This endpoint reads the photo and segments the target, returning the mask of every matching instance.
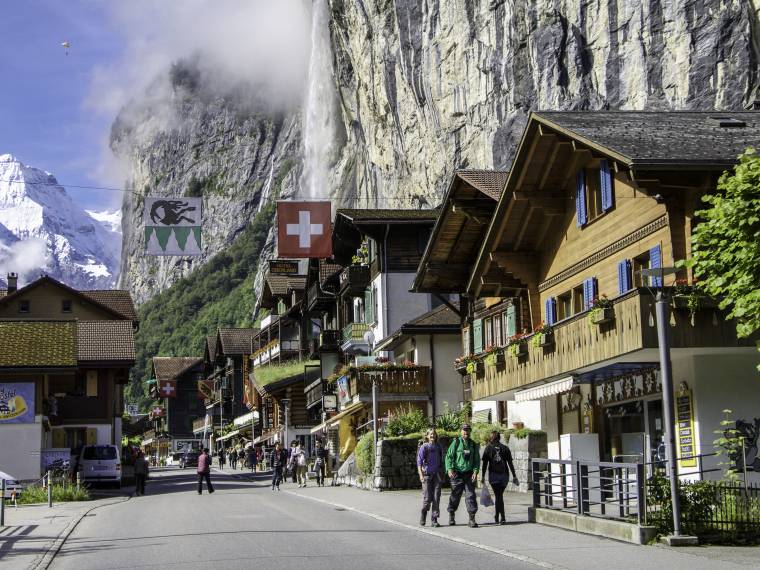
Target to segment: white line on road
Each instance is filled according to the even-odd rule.
[[[414,531],[423,533],[494,553],[517,560],[544,568],[556,570],[565,570],[564,567],[551,564],[528,556],[453,536],[426,528],[407,524],[378,514],[365,511],[349,506],[318,498],[286,490],[285,493],[301,498],[305,498],[331,506],[340,508],[370,517],[380,521],[402,527]]]

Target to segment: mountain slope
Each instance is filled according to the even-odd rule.
[[[107,227],[76,205],[64,189],[50,173],[25,165],[12,155],[4,154],[0,156],[0,272],[16,271],[24,281],[36,278],[41,271],[73,287],[81,289],[107,288],[115,286],[118,273],[121,244],[120,235]]]

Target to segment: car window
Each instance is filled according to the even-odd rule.
[[[109,446],[86,446],[82,455],[84,460],[117,460],[117,453],[115,447]]]

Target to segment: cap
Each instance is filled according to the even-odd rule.
[[[471,431],[471,427],[470,424],[466,423],[461,425],[461,430],[464,430]]]

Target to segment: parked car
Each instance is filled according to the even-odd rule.
[[[120,489],[122,476],[121,469],[121,465],[118,448],[114,445],[87,445],[82,448],[79,459],[78,465],[78,469],[84,482],[102,482],[113,483]]]
[[[166,459],[166,466],[179,465],[183,454],[180,452],[173,452],[168,455]]]
[[[183,469],[187,467],[197,467],[198,463],[199,453],[194,451],[189,451],[184,454],[180,460],[179,465],[180,468]]]
[[[15,495],[16,497],[20,494],[23,489],[23,485],[20,484],[17,479],[10,475],[4,472],[0,471],[0,479],[5,479],[5,490],[4,499],[12,499]]]

